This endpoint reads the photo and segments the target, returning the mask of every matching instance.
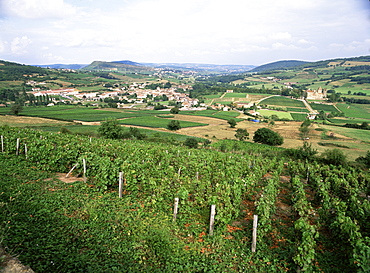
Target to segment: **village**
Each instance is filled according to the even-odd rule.
[[[205,108],[205,104],[200,104],[198,99],[190,98],[188,93],[178,92],[178,90],[188,91],[190,87],[186,85],[171,86],[170,88],[164,88],[158,87],[153,90],[147,87],[148,83],[133,83],[128,86],[120,88],[110,88],[110,91],[87,92],[83,92],[75,88],[65,88],[53,90],[41,90],[37,88],[32,88],[33,91],[28,93],[33,94],[36,98],[42,96],[48,96],[51,101],[47,106],[52,106],[59,102],[66,103],[64,102],[75,104],[83,102],[92,102],[92,106],[98,106],[99,102],[113,101],[117,103],[117,108],[132,108],[135,104],[138,105],[147,103],[151,101],[158,101],[163,100],[176,102],[184,110]],[[33,85],[34,83],[30,81],[27,85]],[[152,108],[155,106],[149,104],[148,108]]]

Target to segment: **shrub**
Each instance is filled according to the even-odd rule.
[[[253,139],[254,142],[265,144],[272,146],[275,146],[282,145],[284,141],[282,136],[276,132],[272,131],[271,129],[265,128],[259,128],[255,133]]]
[[[346,162],[346,157],[342,151],[338,149],[328,149],[323,152],[321,156],[322,160],[327,164],[330,164],[338,166],[339,165],[345,165],[347,161]]]
[[[101,123],[101,124],[98,129],[98,133],[103,137],[109,139],[118,139],[122,137],[122,127],[119,125],[117,120],[115,119],[107,119],[105,122]]]
[[[181,129],[181,126],[179,121],[177,120],[172,120],[168,123],[167,127],[168,129],[173,131]]]
[[[184,145],[190,148],[198,148],[198,142],[196,138],[190,137],[191,138],[187,138],[184,143]]]

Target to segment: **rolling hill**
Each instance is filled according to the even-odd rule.
[[[82,69],[82,70],[89,71],[98,71],[96,70],[103,71],[101,70],[108,71],[120,71],[127,72],[136,73],[144,71],[149,71],[153,70],[153,68],[142,66],[136,65],[136,63],[131,62],[130,61],[128,65],[128,61],[116,62],[95,61],[89,65],[83,68]]]
[[[279,61],[266,64],[259,66],[251,70],[250,72],[261,72],[275,70],[285,70],[285,69],[303,65],[307,63],[309,63],[304,61],[290,60],[282,60],[284,61]]]

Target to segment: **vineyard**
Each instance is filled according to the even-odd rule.
[[[117,141],[7,127],[0,127],[1,142],[0,199],[0,245],[37,272],[370,272],[370,176],[368,172],[349,167],[326,165],[305,161],[293,161],[279,155],[277,147],[266,153],[258,144],[249,145],[248,151],[225,152],[215,149],[197,149],[133,140]],[[251,250],[254,215],[258,215],[256,252]],[[82,178],[73,183],[66,183],[56,178],[56,173]],[[210,205],[217,206],[213,229],[210,233]],[[176,219],[173,215],[175,197],[179,200]],[[122,175],[122,198],[118,194],[120,172]]]

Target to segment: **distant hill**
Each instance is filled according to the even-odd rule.
[[[190,63],[142,63],[142,65],[158,68],[179,70],[188,71],[192,70],[193,71],[202,71],[225,73],[240,73],[248,71],[249,71],[256,66],[252,65],[222,65],[210,64]]]
[[[77,70],[82,68],[88,66],[88,64],[50,64],[46,65],[33,65],[35,66],[45,68],[62,69],[70,69]]]
[[[249,71],[250,72],[261,72],[275,70],[286,70],[284,69],[300,66],[306,64],[310,62],[294,60],[284,60],[282,61],[278,61],[266,64],[256,67]]]
[[[24,79],[24,75],[44,75],[48,73],[49,72],[45,69],[40,67],[36,67],[28,65],[26,65],[0,60],[0,81],[11,81],[22,80]]]
[[[125,60],[121,61],[115,61],[111,62],[114,63],[125,64],[135,66],[143,66],[143,64],[142,64],[128,60]]]
[[[279,61],[266,64],[256,67],[248,72],[261,72],[277,70],[284,70],[293,68],[297,70],[307,68],[324,68],[328,66],[340,66],[347,67],[365,65],[370,61],[370,56],[358,56],[360,57],[341,58],[324,60],[313,62],[302,61],[292,60]]]
[[[93,71],[98,71],[96,70],[103,71],[101,70],[110,71],[119,71],[130,72],[134,73],[146,71],[150,71],[153,69],[145,66],[129,64],[125,63],[130,61],[112,62],[98,61],[94,61],[89,65],[83,68],[82,69],[82,70]],[[132,63],[134,62],[129,62]]]

